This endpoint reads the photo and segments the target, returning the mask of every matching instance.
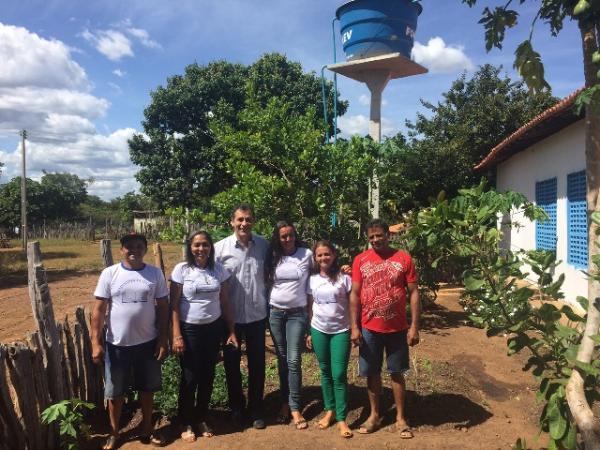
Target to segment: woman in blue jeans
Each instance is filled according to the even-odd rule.
[[[301,413],[300,398],[302,381],[301,354],[307,328],[307,291],[312,262],[312,252],[299,241],[294,225],[289,221],[278,221],[273,231],[265,265],[267,283],[271,286],[269,298],[270,312],[269,321],[271,332],[277,355],[282,403],[277,419],[281,423],[287,423],[291,418],[298,430],[306,429],[308,425]]]

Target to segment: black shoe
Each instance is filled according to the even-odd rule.
[[[261,418],[255,418],[253,422],[253,428],[258,430],[259,429],[265,429],[266,427],[265,421]]]
[[[234,425],[238,428],[243,429],[245,426],[245,419],[244,414],[242,410],[233,410],[231,413],[231,418]]]

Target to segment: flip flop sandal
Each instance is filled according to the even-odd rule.
[[[340,436],[345,439],[348,439],[353,437],[353,435],[352,431],[345,430],[347,431],[340,432]]]
[[[212,429],[208,426],[206,422],[203,421],[198,425],[200,433],[201,436],[209,438],[214,436],[214,433]]]
[[[321,421],[319,421],[317,425],[320,430],[325,430],[331,427],[332,423],[331,422],[327,423],[322,422],[323,418]]]
[[[404,428],[397,430],[399,431],[399,435],[401,439],[410,439],[414,438],[414,435],[412,431],[409,427],[402,427]]]
[[[295,428],[298,430],[303,430],[308,428],[308,423],[305,419],[301,419],[297,421],[294,421]]]
[[[189,443],[195,442],[197,438],[195,433],[193,430],[192,426],[187,426],[185,427],[185,431],[182,432],[180,436],[183,441]]]
[[[363,434],[370,434],[378,430],[381,426],[381,419],[377,420],[379,421],[370,421],[368,420],[363,423],[360,427],[358,431],[358,433]]]
[[[118,448],[118,436],[110,435],[107,439],[105,443],[102,448],[104,450],[113,450]]]
[[[397,423],[393,425],[392,430],[399,434],[400,439],[411,439],[415,436],[414,435],[410,427],[406,424],[399,424]]]
[[[149,444],[158,447],[162,447],[166,445],[166,443],[165,439],[161,435],[157,433],[153,433],[153,434],[141,436],[140,441],[144,444],[148,445]]]

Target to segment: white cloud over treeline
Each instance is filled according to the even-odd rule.
[[[412,56],[415,61],[429,69],[430,73],[455,73],[464,70],[472,70],[474,65],[470,58],[465,54],[463,46],[453,45],[447,45],[441,37],[432,37],[425,46],[419,42],[415,42],[412,52]]]
[[[69,172],[85,178],[93,177],[98,181],[90,186],[90,192],[110,198],[137,187],[134,177],[135,170],[129,158],[127,141],[136,131],[128,127],[106,134],[97,133],[95,122],[105,116],[110,106],[108,100],[94,95],[92,86],[83,67],[73,59],[70,47],[58,40],[45,38],[24,28],[0,23],[0,118],[0,137],[17,136],[18,131],[25,129],[28,133],[27,160],[28,176],[39,179],[43,170],[51,172]],[[2,183],[19,174],[20,160],[20,145],[13,149],[0,149],[0,160],[5,164],[2,175]]]

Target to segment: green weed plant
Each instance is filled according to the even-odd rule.
[[[79,448],[80,439],[89,439],[91,429],[89,425],[85,423],[85,411],[95,408],[94,404],[83,401],[77,398],[69,399],[48,406],[41,414],[41,422],[45,425],[49,425],[56,422],[59,426],[59,434],[61,443],[61,447],[70,450],[74,450]]]

